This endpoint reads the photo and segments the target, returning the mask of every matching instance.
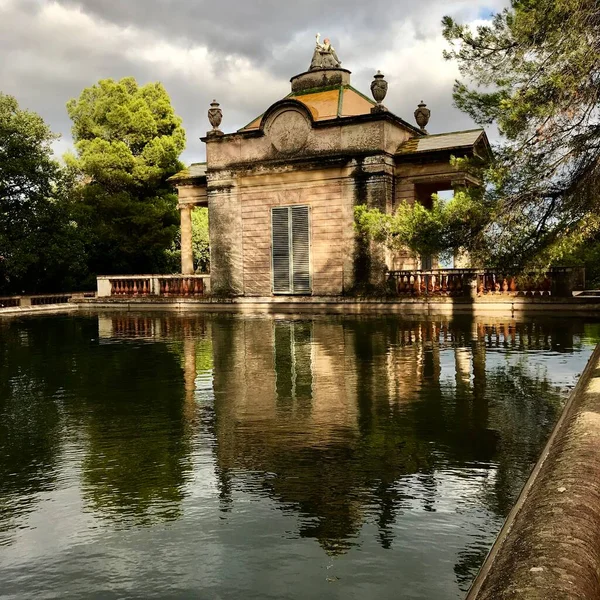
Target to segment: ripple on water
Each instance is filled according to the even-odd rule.
[[[441,599],[462,597],[517,496],[595,342],[598,328],[578,319],[496,322],[337,317],[289,318],[113,313],[105,315],[47,317],[0,322],[0,574],[3,598],[39,597],[248,598],[394,597]]]

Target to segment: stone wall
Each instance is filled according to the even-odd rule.
[[[267,173],[253,173],[245,170],[233,175],[227,187],[215,179],[209,181],[209,213],[211,237],[211,266],[213,291],[218,294],[238,292],[247,296],[270,296],[272,292],[271,251],[271,208],[279,206],[306,205],[310,207],[311,247],[311,260],[313,291],[314,295],[339,295],[352,283],[353,207],[352,187],[348,179],[350,168],[339,168],[305,171],[274,167]]]
[[[207,156],[208,165],[211,170],[244,166],[252,168],[259,162],[325,158],[336,155],[359,156],[368,153],[386,153],[393,155],[401,144],[412,136],[411,132],[387,120],[384,114],[377,120],[346,119],[343,124],[336,120],[329,122],[313,123],[309,110],[298,102],[286,101],[275,105],[264,117],[264,135],[260,132],[241,133],[218,137],[206,138]]]
[[[310,209],[312,283],[314,295],[331,295],[342,294],[344,287],[344,252],[346,243],[344,232],[353,225],[348,219],[347,200],[342,181],[328,173],[320,173],[321,179],[314,178],[302,184],[292,181],[286,183],[286,176],[273,175],[262,177],[251,185],[245,185],[242,194],[242,225],[244,292],[245,296],[268,296],[272,294],[271,269],[271,208],[279,206],[308,205]]]
[[[242,217],[240,196],[234,179],[226,180],[222,178],[218,180],[213,179],[210,183],[211,188],[209,194],[209,219],[211,274],[211,288],[213,294],[227,296],[243,294],[242,235]]]
[[[353,206],[364,205],[385,213],[390,213],[393,201],[395,185],[394,172],[394,162],[392,157],[382,154],[352,160],[353,168],[351,181],[353,197]],[[353,239],[353,275],[351,288],[357,292],[368,292],[385,289],[385,276],[388,266],[388,252],[380,245],[355,235],[353,225],[351,229]]]

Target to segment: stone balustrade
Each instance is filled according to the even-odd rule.
[[[110,293],[111,296],[146,296],[152,294],[152,282],[151,278],[139,278],[113,278],[109,280],[111,288]]]
[[[544,274],[532,273],[518,276],[496,270],[482,269],[446,269],[389,271],[387,277],[388,286],[391,292],[400,296],[463,296],[480,297],[489,295],[522,296],[542,296],[571,297],[574,290],[583,290],[585,286],[585,272],[583,268],[575,267],[554,267]]]
[[[74,297],[93,297],[94,293],[70,293],[56,294],[34,295],[27,295],[4,297],[0,297],[0,308],[13,308],[48,305],[65,304],[70,303]]]
[[[210,275],[206,274],[199,275],[141,275],[119,276],[101,276],[97,278],[98,290],[98,297],[132,298],[155,297],[202,297],[210,292]]]
[[[0,297],[0,308],[17,307],[21,306],[21,297]]]

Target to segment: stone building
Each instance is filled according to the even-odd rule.
[[[431,135],[425,130],[430,112],[423,103],[415,110],[416,125],[407,122],[382,105],[388,85],[378,72],[371,86],[373,101],[351,86],[350,71],[343,69],[327,39],[323,45],[318,40],[310,70],[291,78],[291,93],[237,132],[226,134],[219,129],[223,113],[215,101],[208,113],[214,129],[205,136],[207,162],[190,166],[170,180],[178,190],[182,241],[182,273],[192,274],[191,209],[208,206],[211,262],[211,287],[213,294],[267,297],[274,295],[338,295],[382,284],[386,269],[432,268],[434,257],[415,257],[409,252],[392,255],[361,240],[354,230],[354,208],[361,203],[390,213],[403,201],[429,203],[433,192],[480,184],[473,176],[450,165],[451,156],[489,156],[490,149],[483,129]]]

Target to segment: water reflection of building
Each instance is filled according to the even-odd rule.
[[[261,490],[284,505],[298,508],[300,535],[315,537],[331,553],[345,550],[368,518],[377,520],[382,545],[391,544],[390,525],[403,504],[402,482],[414,474],[422,487],[423,510],[431,509],[437,501],[435,470],[447,461],[465,465],[478,464],[497,471],[487,503],[504,517],[529,469],[531,456],[537,454],[547,432],[539,423],[539,413],[556,414],[560,407],[555,388],[528,372],[526,366],[486,369],[487,352],[499,347],[510,349],[568,348],[574,332],[556,337],[545,325],[502,321],[497,323],[433,321],[409,322],[392,319],[334,319],[288,320],[220,318],[213,327],[216,456],[225,507],[230,502],[232,485]],[[454,379],[442,382],[442,354],[453,357]],[[522,402],[522,390],[547,390]],[[515,451],[527,448],[522,461],[515,467]]]
[[[365,521],[364,505],[369,503],[370,485],[377,480],[382,495],[386,495],[386,485],[404,474],[417,470],[426,463],[415,449],[420,444],[417,439],[408,444],[397,417],[389,428],[390,411],[396,402],[413,402],[424,377],[439,377],[439,367],[427,365],[436,362],[433,338],[437,330],[422,326],[391,328],[395,343],[390,343],[390,328],[366,323],[319,319],[310,321],[238,320],[223,321],[213,327],[214,379],[218,463],[221,476],[229,483],[228,474],[242,469],[254,473],[263,473],[271,494],[284,504],[297,506],[301,517],[300,534],[316,537],[329,552],[343,551]],[[388,499],[381,502],[381,528],[387,527],[385,512],[390,513]],[[424,357],[424,338],[432,346],[431,356]]]
[[[213,328],[214,374],[215,397],[227,398],[227,429],[218,431],[224,438],[232,433],[229,428],[242,423],[248,434],[255,433],[264,438],[274,433],[278,438],[282,429],[297,432],[289,439],[289,444],[312,445],[327,444],[329,440],[357,429],[357,411],[352,382],[339,376],[349,370],[344,363],[350,359],[345,352],[344,329],[338,325],[308,321],[272,321],[268,319],[223,320]]]

